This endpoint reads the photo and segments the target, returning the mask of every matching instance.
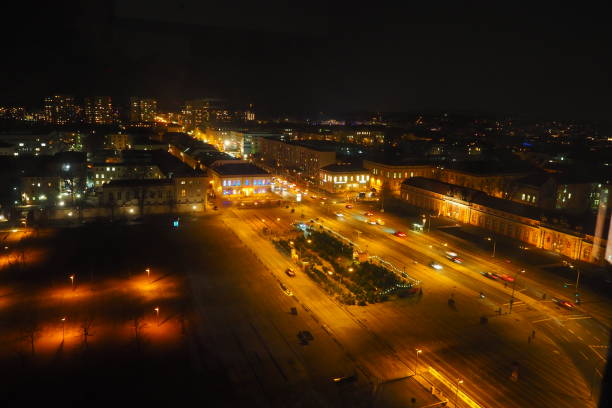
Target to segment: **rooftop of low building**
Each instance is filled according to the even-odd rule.
[[[216,166],[211,170],[218,174],[224,176],[247,175],[269,175],[268,171],[257,166],[251,163],[243,162],[236,163],[226,163]]]

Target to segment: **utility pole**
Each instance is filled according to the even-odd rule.
[[[516,272],[514,277],[513,286],[510,302],[509,310],[509,314],[511,314],[514,300],[514,296],[517,278],[519,273],[523,273],[526,271],[523,269],[521,270]]]

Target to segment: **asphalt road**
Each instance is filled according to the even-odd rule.
[[[351,307],[329,316],[332,330],[337,320],[342,321],[347,313],[372,335],[392,356],[376,355],[359,348],[355,356],[377,381],[385,382],[395,376],[401,376],[401,368],[377,371],[378,361],[397,360],[405,373],[415,359],[414,350],[418,347],[424,350],[421,359],[425,369],[427,364],[442,372],[449,380],[463,379],[462,389],[474,400],[487,407],[566,406],[595,406],[590,397],[592,384],[596,396],[608,339],[606,325],[582,312],[561,310],[548,301],[537,297],[538,293],[554,293],[554,288],[549,288],[537,279],[518,278],[512,314],[508,314],[511,286],[482,277],[481,271],[515,274],[516,265],[504,265],[457,240],[445,239],[447,246],[442,245],[439,235],[410,232],[406,225],[386,214],[387,225],[371,226],[362,221],[364,208],[344,209],[345,217],[337,217],[314,201],[302,205],[306,220],[317,217],[326,226],[352,239],[357,239],[357,244],[371,254],[382,256],[424,283],[425,296],[420,302],[396,301],[361,308]],[[280,233],[295,219],[301,219],[302,207],[293,213],[282,208],[231,212],[242,221],[228,226],[252,238],[254,234],[260,234],[264,226]],[[460,266],[444,258],[444,251],[455,250],[465,261]],[[272,248],[264,251],[270,263],[283,257]],[[427,266],[432,259],[443,265],[444,269],[438,272]],[[514,365],[518,363],[519,381],[509,381]],[[409,234],[407,238],[393,237],[394,227]],[[446,301],[451,294],[456,300],[456,309],[449,308]],[[348,337],[341,344],[349,349],[355,339]],[[486,326],[479,323],[480,316],[488,316],[489,322]],[[477,296],[481,291],[486,294],[485,300]],[[295,291],[298,298],[303,288]],[[535,338],[529,337],[535,329]]]

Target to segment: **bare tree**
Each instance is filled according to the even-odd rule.
[[[142,330],[145,326],[146,325],[142,322],[142,318],[139,314],[134,314],[132,321],[132,326],[134,330],[134,338],[136,345],[138,351],[141,351],[142,343],[143,343]]]
[[[27,340],[30,346],[31,350],[31,355],[34,356],[35,354],[35,342],[40,336],[41,327],[40,326],[37,318],[34,314],[30,314],[28,318],[23,321],[22,331],[26,340]]]
[[[83,320],[81,324],[83,340],[83,344],[86,350],[88,349],[88,337],[92,335],[90,332],[91,331],[91,327],[93,323],[93,318],[89,317],[88,317]]]

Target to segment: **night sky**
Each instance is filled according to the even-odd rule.
[[[570,8],[551,2],[538,2],[537,9],[525,2],[436,2],[435,6],[406,5],[399,10],[372,2],[366,7],[349,6],[330,8],[325,3],[309,2],[265,2],[268,6],[258,6],[258,2],[232,2],[228,5],[197,1],[126,0],[122,1],[61,2],[35,7],[28,3],[13,12],[15,25],[3,25],[3,60],[0,79],[0,104],[38,106],[43,95],[59,92],[83,96],[93,94],[112,95],[120,105],[131,95],[158,97],[162,108],[175,109],[188,97],[225,97],[241,103],[252,101],[263,111],[316,112],[436,110],[493,112],[562,119],[609,119],[612,111],[612,40],[605,10],[583,1]]]

